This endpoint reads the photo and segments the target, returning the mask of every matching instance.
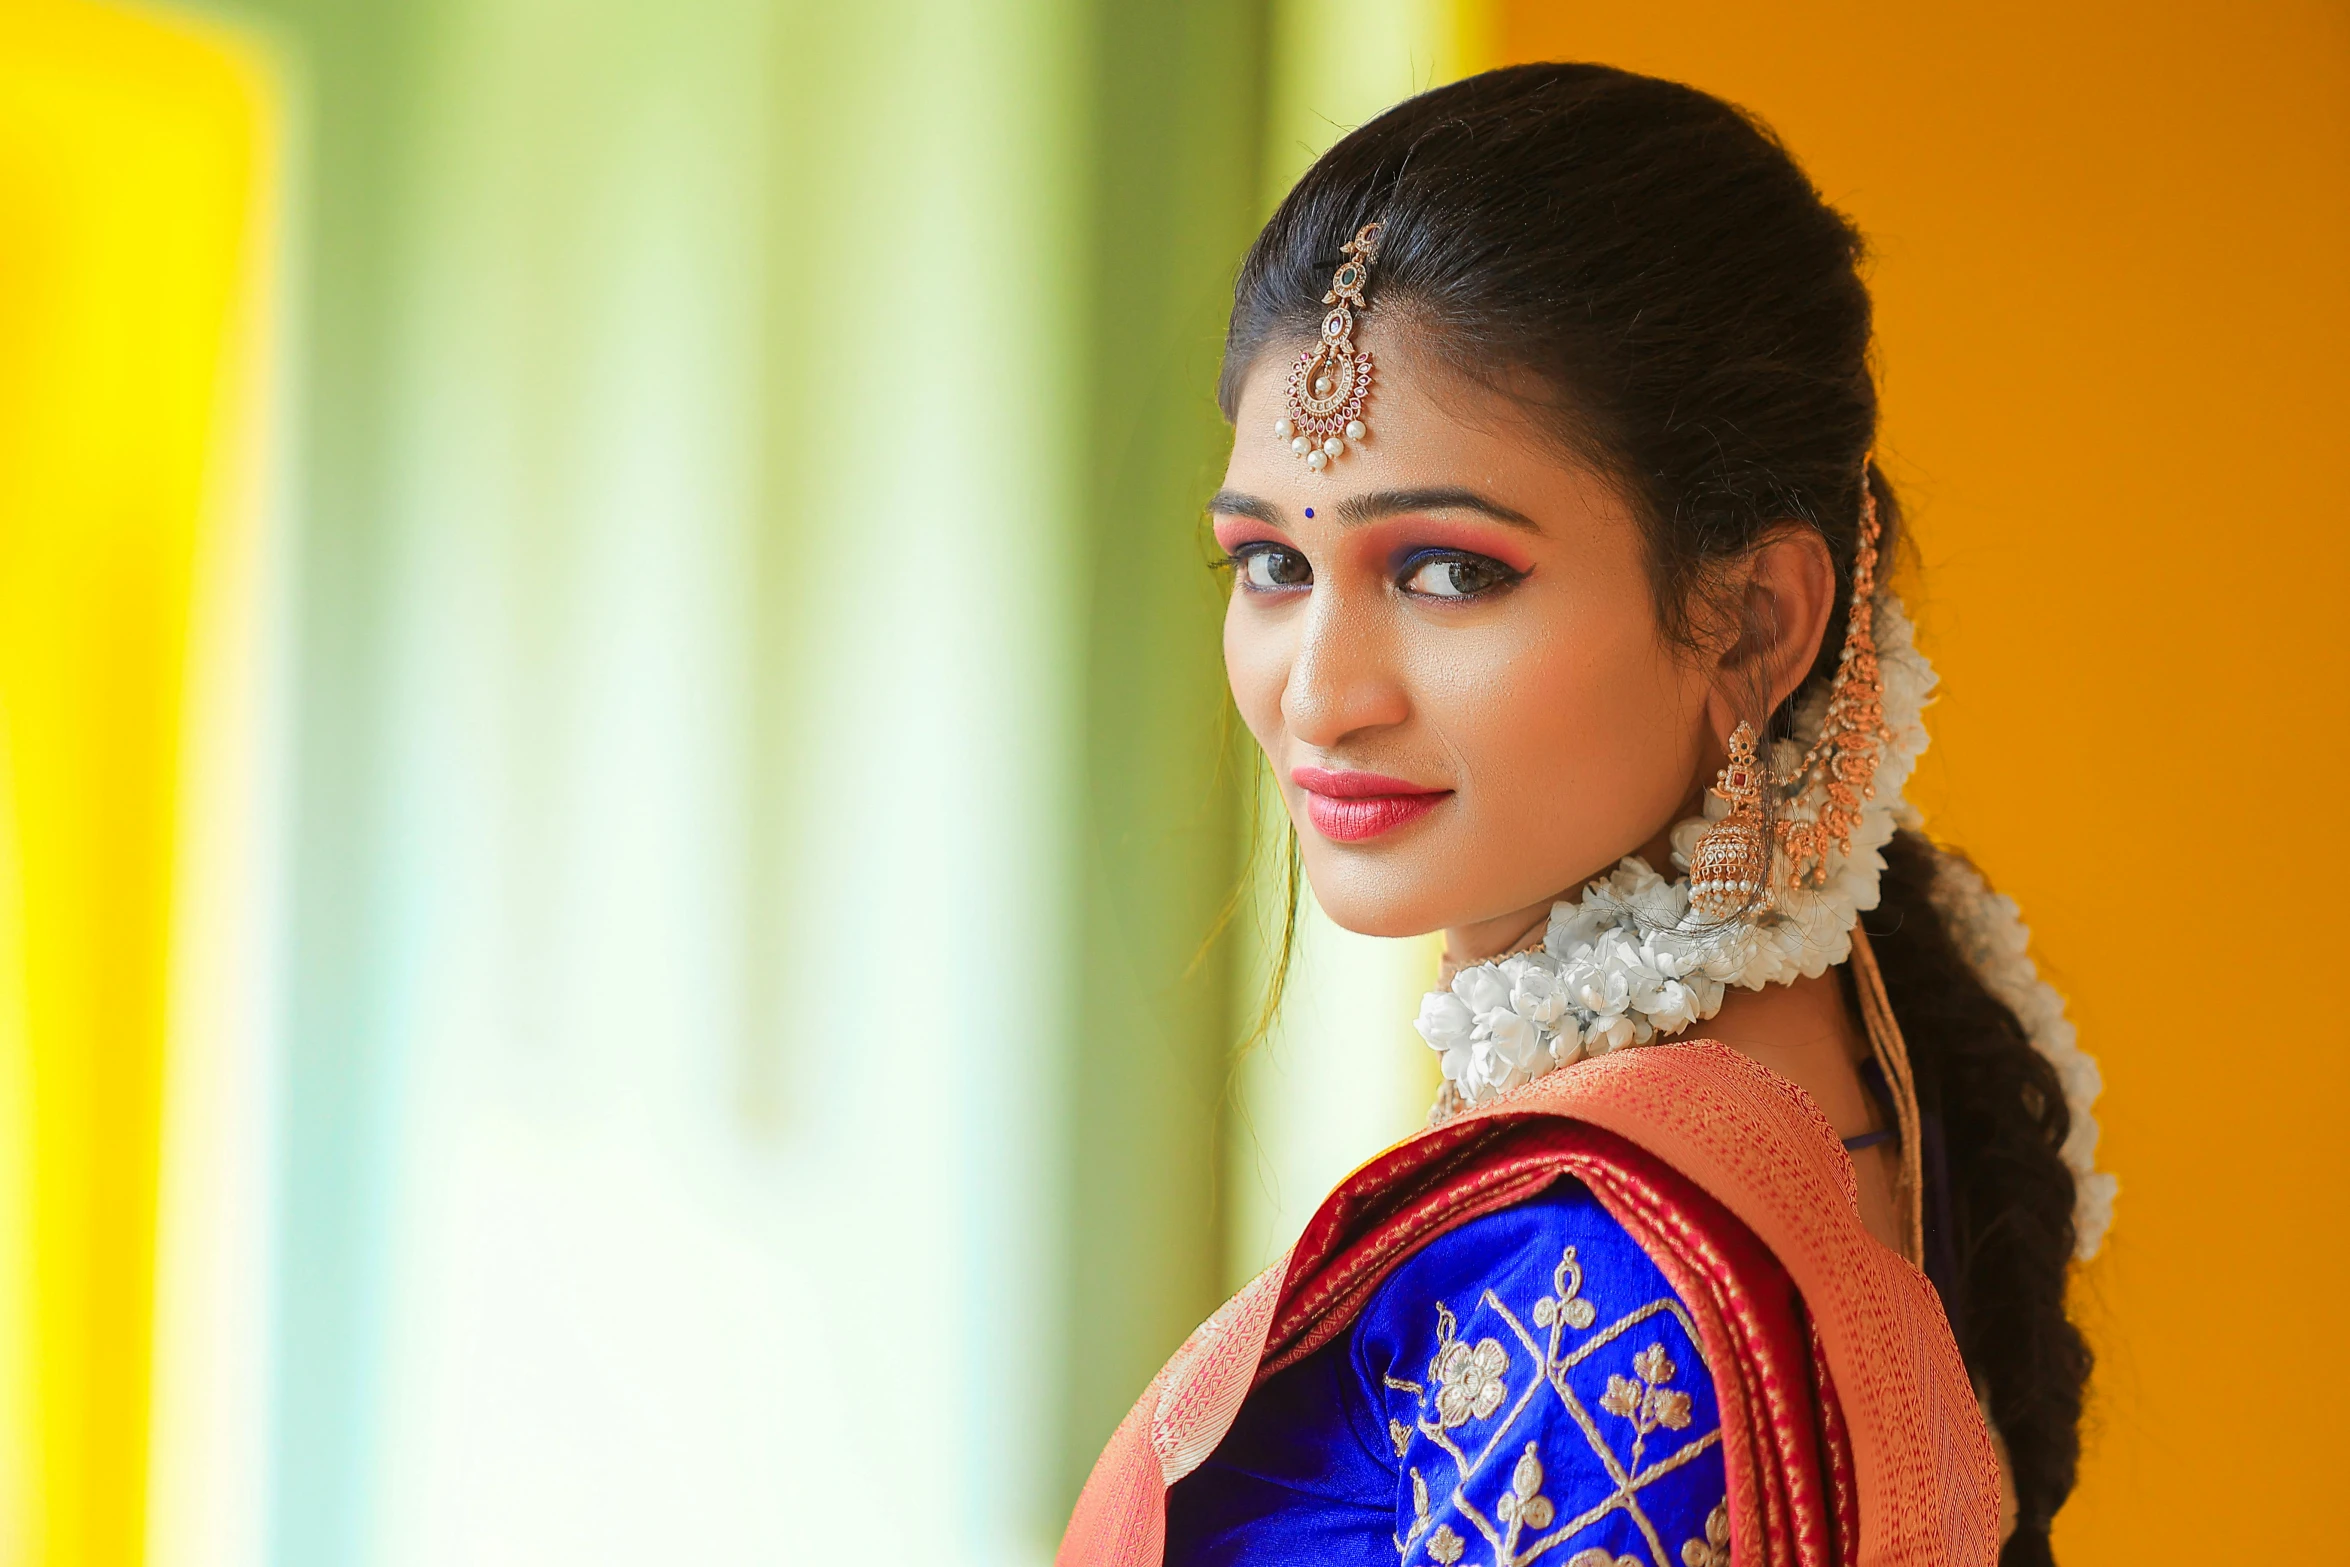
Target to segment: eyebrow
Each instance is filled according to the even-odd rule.
[[[1465,487],[1439,486],[1399,490],[1375,491],[1341,500],[1332,509],[1332,518],[1343,526],[1355,526],[1386,516],[1415,511],[1444,509],[1473,511],[1505,525],[1538,534],[1541,526],[1528,516]],[[1250,517],[1276,527],[1288,526],[1279,509],[1267,500],[1226,489],[1217,493],[1209,503],[1210,514]]]

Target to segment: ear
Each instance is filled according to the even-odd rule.
[[[1799,687],[1817,659],[1835,604],[1837,574],[1825,540],[1812,529],[1789,524],[1771,534],[1740,564],[1736,589],[1738,620],[1713,672],[1707,717],[1723,740],[1740,721],[1759,722]]]

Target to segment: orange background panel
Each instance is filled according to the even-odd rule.
[[[2350,14],[2337,4],[1787,4],[1556,5],[1517,0],[1497,22],[1501,59],[1594,59],[1691,82],[1764,116],[1874,242],[1889,466],[1916,518],[1920,565],[1902,580],[1945,681],[1918,790],[1936,835],[1965,846],[2024,907],[2038,950],[2106,1074],[2104,1161],[2123,1181],[2115,1237],[2076,1291],[2100,1354],[2083,1481],[2057,1532],[2067,1567],[2224,1552],[2250,1561],[2338,1550],[2336,1416],[2350,1399],[2343,1317],[2344,1187],[2321,1154],[2341,1146],[2350,1085],[2329,888],[2345,886],[2343,586],[2350,529],[2341,481],[2350,390]]]

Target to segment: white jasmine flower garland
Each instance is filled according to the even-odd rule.
[[[2094,1154],[2101,1133],[2091,1110],[2103,1087],[2095,1058],[2080,1050],[2061,995],[2040,976],[2028,952],[2029,935],[2014,899],[1994,892],[1974,866],[1953,855],[1940,857],[1932,897],[1958,946],[1993,995],[2017,1015],[2036,1049],[2057,1069],[2070,1115],[2070,1126],[2061,1154],[2075,1177],[2076,1257],[2085,1260],[2097,1254],[2109,1229],[2118,1187],[2117,1176],[2096,1170]]]
[[[1422,1004],[1416,1027],[1440,1057],[1444,1081],[1432,1118],[1436,1122],[1587,1056],[1670,1037],[1717,1013],[1729,985],[1755,989],[1822,973],[1849,958],[1853,921],[1878,903],[1883,848],[1909,813],[1901,794],[1928,740],[1921,715],[1936,680],[1896,599],[1879,598],[1876,628],[1888,738],[1848,854],[1830,853],[1823,886],[1795,886],[1778,865],[1772,907],[1753,919],[1713,920],[1691,909],[1687,879],[1668,880],[1637,857],[1628,857],[1575,901],[1555,904],[1541,948],[1466,967]],[[2081,1257],[2095,1252],[2109,1220],[2115,1179],[2094,1171],[2096,1067],[2076,1046],[2060,1000],[2032,968],[2012,901],[1994,895],[1973,872],[1947,857],[1935,898],[1989,989],[2013,1009],[2064,1080],[2073,1129],[2064,1151],[2077,1191]],[[1795,736],[1780,742],[1773,762],[1782,775],[1795,766],[1825,718],[1824,690],[1799,713]],[[1671,833],[1674,865],[1685,873],[1698,837],[1728,806],[1709,794],[1706,815],[1679,822]],[[1819,802],[1811,789],[1784,808],[1801,820],[1815,815]]]

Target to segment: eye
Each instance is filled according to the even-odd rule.
[[[1254,592],[1285,592],[1310,585],[1312,578],[1310,566],[1303,555],[1294,550],[1271,544],[1254,544],[1234,551],[1230,558],[1244,590]]]
[[[1430,599],[1459,600],[1474,598],[1514,584],[1524,574],[1489,557],[1457,552],[1426,552],[1405,562],[1399,584],[1403,592]]]

